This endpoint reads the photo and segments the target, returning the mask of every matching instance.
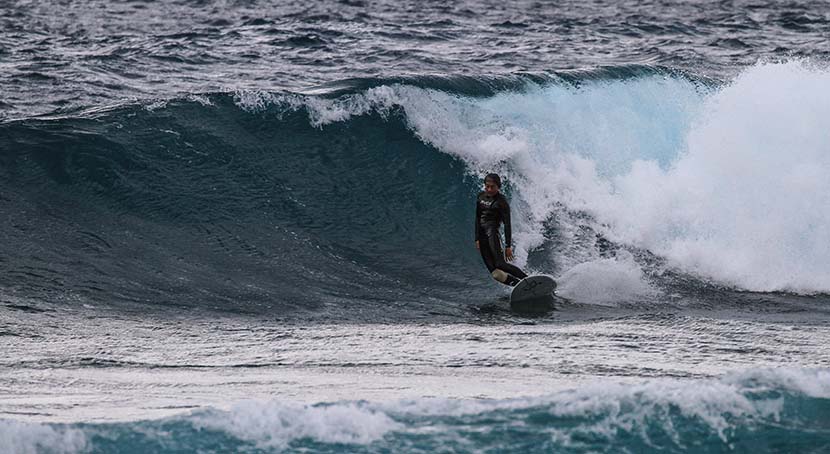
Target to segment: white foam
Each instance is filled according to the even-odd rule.
[[[634,260],[631,254],[626,251],[620,251],[616,257],[587,261],[574,266],[563,273],[560,279],[561,283],[557,291],[559,295],[577,302],[604,305],[614,305],[615,303],[636,301],[655,296],[657,292],[648,284],[640,267]]]
[[[750,68],[725,88],[706,99],[698,119],[689,126],[687,147],[670,168],[662,169],[649,162],[639,161],[630,173],[615,179],[616,193],[602,200],[594,200],[592,211],[609,224],[619,239],[642,246],[668,258],[681,269],[746,289],[760,291],[784,290],[805,293],[830,291],[830,179],[825,178],[830,170],[830,130],[826,121],[830,114],[830,72],[807,68],[804,63],[766,64]]]
[[[45,452],[59,454],[67,454],[83,452],[87,447],[87,439],[83,432],[77,429],[54,426],[44,424],[23,422],[11,420],[0,420],[0,451],[18,454],[35,454]]]
[[[203,106],[214,106],[214,104],[209,97],[204,95],[194,94],[189,94],[186,99],[189,101],[198,103]]]
[[[423,416],[449,416],[460,417],[502,410],[518,410],[536,407],[553,415],[585,422],[564,428],[553,426],[538,429],[548,431],[556,441],[565,445],[578,445],[581,438],[602,436],[610,440],[617,440],[619,430],[637,433],[645,440],[649,440],[648,430],[657,425],[679,445],[683,428],[675,427],[674,422],[678,412],[687,418],[700,421],[714,431],[723,442],[728,443],[736,424],[735,418],[744,418],[748,421],[762,419],[779,421],[785,401],[780,396],[763,397],[749,394],[768,389],[786,390],[811,397],[826,398],[830,389],[830,371],[822,369],[777,368],[740,371],[721,378],[703,379],[684,379],[662,378],[623,382],[605,379],[593,379],[580,382],[579,386],[554,392],[549,395],[502,400],[421,399],[400,401],[377,405],[382,411],[394,415]]]
[[[830,292],[830,178],[830,126],[830,72],[799,61],[752,66],[720,90],[708,89],[684,79],[656,76],[618,81],[586,81],[578,88],[567,86],[528,87],[524,92],[505,92],[485,99],[463,97],[435,90],[400,85],[382,86],[334,100],[308,97],[237,94],[238,104],[256,109],[268,103],[280,103],[294,109],[306,106],[312,124],[319,127],[370,112],[386,113],[401,108],[413,133],[426,143],[465,161],[472,173],[481,176],[488,171],[502,172],[513,189],[517,264],[524,266],[528,251],[543,242],[543,222],[552,216],[568,222],[561,227],[565,235],[579,223],[587,223],[613,241],[654,252],[681,270],[736,287],[757,291]],[[566,269],[600,258],[585,248],[581,251],[564,249],[556,259]],[[567,220],[573,211],[591,214],[592,219]],[[607,272],[619,273],[619,266],[604,267]]]
[[[320,442],[333,443],[368,444],[383,437],[388,432],[402,427],[384,413],[371,409],[360,403],[346,403],[327,405],[312,405],[293,403],[245,401],[235,405],[227,412],[214,411],[193,415],[193,426],[225,431],[240,439],[251,441],[261,448],[286,448],[291,441],[304,438],[310,438]]]
[[[830,399],[830,369],[807,369],[785,368],[760,368],[736,372],[725,377],[725,381],[746,386],[759,387],[782,388],[811,397],[825,399]]]
[[[623,429],[629,432],[638,432],[647,441],[649,437],[646,430],[650,425],[659,424],[666,433],[679,443],[678,428],[674,427],[671,417],[672,411],[677,410],[686,417],[700,420],[717,433],[723,442],[728,442],[728,432],[735,425],[729,421],[736,417],[753,417],[778,418],[784,404],[780,398],[754,401],[748,399],[740,386],[712,380],[689,382],[677,380],[660,379],[638,384],[594,384],[563,393],[551,405],[550,412],[557,416],[585,417],[592,415],[601,416],[595,420],[570,431],[558,431],[557,436],[568,445],[581,434],[601,434],[610,439],[615,439],[617,430]]]

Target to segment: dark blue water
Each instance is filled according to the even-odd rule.
[[[301,450],[316,452],[750,452],[820,452],[828,448],[826,346],[830,287],[830,143],[826,118],[830,118],[830,6],[825,2],[425,2],[89,1],[7,2],[0,6],[0,333],[9,350],[0,366],[0,452],[261,452]],[[532,318],[509,311],[506,289],[490,280],[472,243],[473,203],[484,173],[502,173],[513,211],[517,265],[558,278],[560,298],[553,313]]]

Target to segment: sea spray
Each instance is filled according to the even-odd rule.
[[[463,160],[475,176],[492,169],[506,174],[519,209],[516,233],[520,262],[544,241],[544,221],[562,216],[562,209],[582,211],[591,217],[580,221],[616,242],[643,249],[667,259],[670,266],[705,279],[746,290],[815,293],[830,291],[830,250],[830,191],[821,175],[830,171],[830,139],[822,119],[828,117],[828,72],[802,61],[757,64],[721,87],[659,74],[626,80],[591,80],[578,85],[528,83],[524,89],[499,93],[487,98],[471,98],[429,89],[398,85],[373,88],[363,94],[333,101],[306,103],[312,123],[322,126],[373,111],[385,114],[399,108],[414,134],[429,145]],[[574,265],[574,257],[559,256],[560,272]]]

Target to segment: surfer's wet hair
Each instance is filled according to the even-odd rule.
[[[486,175],[484,179],[485,183],[490,182],[501,188],[502,185],[500,176],[498,174],[494,173],[489,173],[491,174]]]

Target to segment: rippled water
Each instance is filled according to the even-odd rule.
[[[140,1],[14,1],[1,8],[0,75],[2,114],[11,117],[111,103],[130,98],[151,99],[231,89],[308,91],[323,83],[337,84],[347,78],[393,78],[405,75],[466,75],[475,77],[583,69],[594,66],[661,65],[717,77],[732,75],[740,68],[763,59],[806,57],[825,59],[828,55],[827,35],[830,30],[830,12],[825,1],[766,2],[746,1],[562,2],[445,2],[325,1],[321,2],[187,1],[144,2]]]

